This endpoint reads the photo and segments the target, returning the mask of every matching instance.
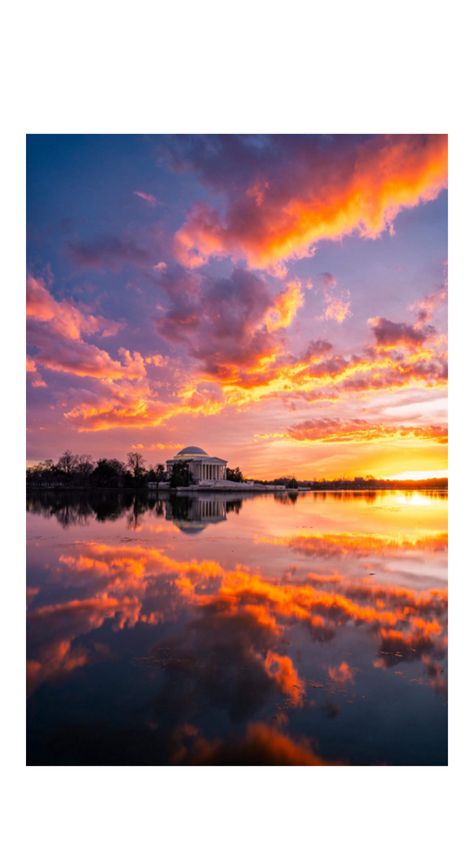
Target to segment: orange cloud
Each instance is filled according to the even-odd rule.
[[[346,662],[342,662],[337,666],[328,667],[328,675],[331,681],[339,685],[343,686],[348,683],[353,683],[354,679],[354,672]]]
[[[242,738],[234,742],[208,741],[200,737],[191,748],[189,755],[179,754],[179,761],[203,765],[291,765],[304,766],[335,765],[325,763],[325,761],[315,754],[307,740],[296,741],[274,728],[262,722],[256,722],[249,725],[245,734]]]
[[[87,664],[87,653],[80,649],[72,649],[72,644],[70,640],[59,640],[45,646],[41,649],[39,658],[27,660],[27,677],[28,691],[30,694],[43,682],[56,675],[66,672],[70,672]]]
[[[312,150],[306,150],[299,167],[289,175],[284,163],[264,180],[254,181],[254,190],[244,185],[241,192],[229,189],[227,210],[222,214],[202,202],[191,210],[185,223],[174,236],[177,258],[185,265],[192,267],[200,266],[213,256],[232,255],[238,257],[244,256],[250,266],[257,268],[277,266],[287,259],[308,256],[313,245],[324,239],[335,240],[352,233],[371,238],[377,237],[385,230],[392,230],[393,222],[400,211],[434,199],[447,184],[447,138],[443,135],[392,135],[363,140],[347,149],[335,152],[331,144]]]
[[[264,323],[268,330],[271,331],[290,326],[297,311],[304,304],[304,297],[302,291],[301,284],[295,281],[289,284],[283,292],[279,294],[265,315]]]
[[[339,323],[341,323],[351,315],[349,300],[342,298],[333,297],[326,302],[326,306],[324,312],[324,318],[327,320],[333,320]]]
[[[431,424],[419,426],[401,425],[397,426],[357,419],[341,420],[343,419],[322,417],[305,421],[291,427],[285,433],[277,434],[278,438],[284,438],[302,441],[331,442],[356,442],[411,439],[432,441],[441,444],[446,444],[448,440],[447,424]],[[260,434],[258,438],[265,438],[267,434]]]
[[[303,579],[266,576],[241,567],[225,568],[214,560],[177,560],[156,547],[89,542],[73,546],[58,559],[71,573],[87,577],[93,593],[87,597],[35,607],[34,602],[29,611],[30,639],[38,639],[37,651],[30,656],[30,673],[34,686],[46,676],[83,666],[94,654],[75,642],[109,621],[116,631],[141,623],[160,624],[178,608],[178,600],[200,612],[204,625],[213,618],[228,625],[229,630],[249,629],[249,657],[282,694],[290,705],[303,705],[305,688],[291,657],[279,651],[286,629],[296,624],[304,626],[313,635],[323,640],[335,635],[339,628],[349,623],[364,627],[379,644],[378,657],[382,666],[391,666],[401,656],[410,659],[443,652],[445,644],[443,635],[446,627],[447,593],[443,590],[418,591],[336,573],[323,574],[309,573]],[[162,576],[173,583],[174,598],[145,611],[148,589]],[[351,680],[354,671],[343,661],[338,667],[331,667],[329,678],[341,685]]]
[[[404,536],[358,533],[312,533],[307,534],[303,533],[281,537],[271,536],[262,536],[258,538],[259,542],[288,546],[307,556],[317,556],[325,558],[339,558],[348,556],[358,558],[364,558],[374,555],[385,557],[397,557],[402,554],[409,555],[430,552],[447,552],[448,537],[446,533],[436,533],[410,539]],[[309,578],[314,581],[319,581],[315,574],[309,574]]]
[[[304,694],[304,684],[297,672],[290,657],[272,651],[268,651],[265,660],[265,668],[267,673],[277,685],[281,689],[282,693],[288,697],[293,705],[300,705]]]
[[[82,340],[73,341],[52,333],[49,324],[45,333],[37,321],[29,330],[30,342],[38,348],[34,360],[51,369],[101,379],[103,384],[100,396],[91,393],[88,399],[68,409],[64,415],[80,430],[157,427],[176,417],[190,415],[215,415],[227,408],[240,408],[266,400],[303,401],[308,404],[323,401],[340,401],[345,395],[415,388],[445,389],[447,378],[447,353],[439,336],[425,324],[421,330],[411,325],[393,323],[379,317],[372,321],[377,344],[366,346],[361,353],[344,356],[336,353],[329,342],[315,339],[297,356],[286,352],[284,329],[291,323],[303,300],[302,283],[293,280],[274,297],[266,281],[249,272],[235,271],[229,279],[209,282],[203,288],[200,280],[182,270],[164,273],[163,282],[170,295],[171,307],[157,322],[158,331],[184,344],[195,364],[185,376],[178,369],[173,390],[166,401],[161,398],[162,390],[146,369],[146,365],[163,367],[161,355],[146,356],[119,348],[120,361],[112,359],[109,354]],[[370,442],[409,439],[446,444],[446,425],[397,425],[354,419],[338,422],[326,418],[295,425],[285,433],[259,435],[305,441]],[[324,276],[322,288],[332,290],[336,282],[332,276]]]

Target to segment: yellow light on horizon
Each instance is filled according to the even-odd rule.
[[[415,480],[448,478],[448,470],[408,470],[402,472],[384,477],[385,479],[392,480]]]

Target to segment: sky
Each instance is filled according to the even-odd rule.
[[[29,135],[27,142],[27,436],[29,464],[57,457],[66,449],[93,457],[124,458],[131,449],[140,451],[148,464],[163,463],[185,445],[197,445],[241,468],[246,476],[267,479],[291,474],[303,479],[364,476],[416,478],[447,475],[447,138],[443,135],[210,135]]]

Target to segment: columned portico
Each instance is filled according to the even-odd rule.
[[[211,484],[226,480],[226,471],[227,461],[219,458],[210,456],[201,448],[194,446],[190,446],[179,451],[173,459],[167,460],[167,469],[170,474],[175,464],[183,463],[187,464],[193,480],[197,484]]]

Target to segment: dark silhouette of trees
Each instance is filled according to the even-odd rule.
[[[165,480],[166,474],[165,468],[163,464],[160,463],[156,465],[155,470],[156,482],[161,482]]]
[[[235,469],[229,468],[226,469],[226,478],[231,481],[240,483],[243,482],[244,477],[239,467],[233,468]]]
[[[123,464],[117,460],[100,459],[91,474],[91,481],[94,486],[105,488],[121,488],[125,483],[126,472]]]
[[[77,467],[79,457],[73,454],[70,450],[66,450],[63,455],[59,459],[57,465],[57,469],[62,472],[68,476],[72,475],[75,471]]]
[[[139,452],[129,452],[127,455],[127,466],[133,476],[135,485],[139,485],[143,479],[146,472],[144,458]]]
[[[161,483],[169,479],[163,464],[158,463],[155,467],[147,468],[142,454],[135,451],[128,453],[126,464],[116,459],[102,458],[94,462],[89,454],[76,455],[67,449],[59,458],[56,463],[49,459],[28,468],[26,472],[27,488],[64,489],[91,489],[95,488],[112,489],[146,490],[149,483]],[[436,478],[421,480],[390,480],[378,479],[371,476],[359,476],[352,479],[342,478],[331,480],[298,481],[295,477],[285,476],[273,480],[255,481],[259,486],[276,485],[295,490],[302,487],[316,491],[333,491],[374,492],[380,490],[404,490],[447,491],[448,481],[444,478]],[[171,488],[190,486],[192,482],[189,463],[184,461],[175,464],[169,478]],[[227,468],[226,474],[228,480],[243,483],[242,471],[238,468]]]
[[[181,462],[177,462],[173,464],[170,479],[170,488],[182,487],[186,487],[190,485],[192,481],[190,470],[188,462],[185,461]]]
[[[84,454],[77,457],[77,461],[75,470],[78,476],[82,481],[86,485],[94,469],[94,464],[90,455],[84,455]]]

